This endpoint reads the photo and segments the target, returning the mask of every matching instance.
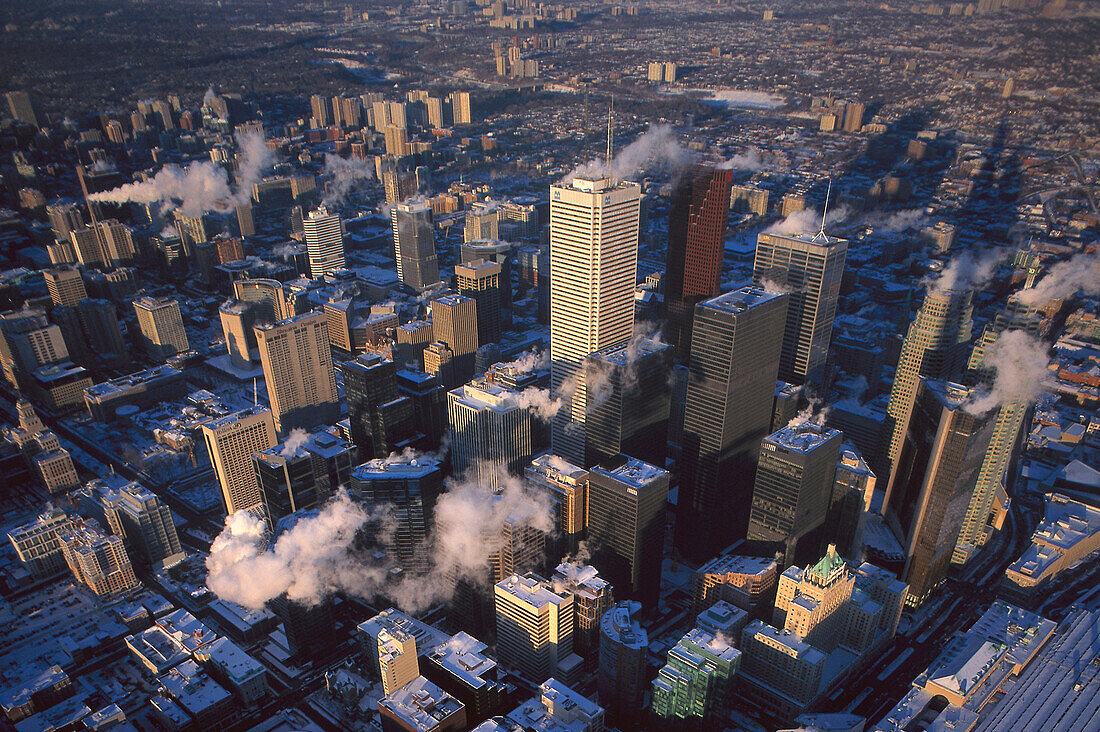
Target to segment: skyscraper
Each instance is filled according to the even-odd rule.
[[[648,635],[639,622],[641,604],[635,601],[621,601],[603,614],[600,624],[599,662],[598,684],[599,702],[605,709],[609,720],[613,723],[624,724],[641,718],[642,714],[647,671]]]
[[[443,477],[438,461],[428,457],[393,456],[388,458],[371,460],[355,467],[348,487],[366,504],[372,506],[392,505],[397,526],[391,549],[395,563],[404,570],[410,572],[426,570],[430,567],[427,542],[435,500],[442,491]]]
[[[234,295],[238,300],[252,304],[256,307],[256,321],[261,322],[276,322],[296,314],[290,306],[284,284],[276,280],[264,279],[248,279],[233,282]]]
[[[891,472],[887,489],[887,503],[894,483],[893,478],[921,377],[933,379],[951,379],[960,373],[965,363],[967,346],[972,332],[972,293],[968,290],[949,290],[934,288],[926,292],[924,301],[906,335],[894,377],[887,409],[887,427],[890,431],[887,457]]]
[[[255,304],[232,299],[219,306],[219,316],[230,362],[236,369],[249,370],[253,365],[251,353],[256,349],[256,339],[254,329],[257,308]]]
[[[397,366],[393,361],[384,359],[380,354],[366,353],[353,360],[342,363],[340,369],[344,378],[352,440],[359,448],[362,459],[385,458],[395,451],[399,452],[417,436],[412,401],[398,391]]]
[[[183,551],[170,510],[159,497],[138,483],[129,483],[118,491],[117,515],[127,540],[137,552],[140,558],[147,566],[155,567],[176,562],[183,558]]]
[[[273,526],[280,519],[297,511],[312,509],[322,505],[340,486],[348,483],[353,468],[358,462],[358,453],[355,446],[329,431],[321,430],[305,436],[292,436],[272,448],[252,454],[256,475],[267,516]]]
[[[587,528],[587,497],[589,472],[569,463],[555,455],[547,453],[534,458],[523,473],[534,491],[546,495],[549,499],[554,512],[556,535],[553,542],[548,541],[548,557],[561,558],[576,553]]]
[[[326,127],[331,125],[333,121],[332,111],[328,103],[327,97],[323,95],[313,95],[310,100],[313,120],[315,121],[317,127]]]
[[[339,407],[331,351],[329,347],[324,313],[312,312],[282,320],[275,324],[264,324],[256,327],[255,332],[276,431],[284,435],[295,427],[308,428],[335,423],[339,413]]]
[[[469,381],[474,375],[475,357],[479,339],[477,302],[472,298],[461,295],[447,295],[431,301],[433,335],[436,341],[448,345],[452,355],[455,382],[460,384]]]
[[[344,248],[344,226],[338,214],[329,212],[323,204],[303,218],[303,231],[308,253],[310,276],[315,279],[345,267]]]
[[[967,411],[974,392],[961,385],[921,378],[884,510],[887,523],[897,534],[906,553],[906,560],[902,579],[911,586],[907,604],[920,605],[946,575],[970,501],[996,422],[997,410],[979,416]]]
[[[763,440],[755,479],[747,537],[750,542],[758,542],[761,547],[784,552],[786,565],[808,561],[820,555],[842,438],[839,431],[821,427],[811,422],[804,422],[780,429]]]
[[[501,273],[501,265],[479,259],[467,263],[454,266],[458,293],[471,298],[476,302],[477,332],[479,345],[500,342],[502,329],[501,290],[502,286]]]
[[[806,381],[823,384],[825,363],[830,343],[834,316],[844,271],[847,248],[847,240],[827,236],[823,231],[813,235],[803,234],[787,235],[759,234],[754,264],[754,284],[772,283],[790,294],[780,364],[779,379],[800,385]]]
[[[12,118],[20,122],[26,123],[36,127],[40,126],[40,113],[37,109],[37,105],[29,93],[22,91],[9,91],[5,95]]]
[[[666,338],[685,360],[690,349],[692,321],[696,304],[718,294],[724,254],[724,239],[730,204],[731,171],[700,165],[682,176],[672,195],[669,219],[668,252],[664,290],[667,320]]]
[[[574,600],[574,651],[585,660],[586,668],[595,669],[598,662],[598,652],[600,640],[600,622],[603,616],[611,607],[613,600],[613,589],[610,583],[600,576],[594,567],[582,564],[563,561],[554,570],[551,581],[556,589],[561,589],[571,594]]]
[[[448,414],[452,443],[452,466],[456,476],[472,470],[483,485],[497,486],[499,473],[496,466],[503,466],[513,475],[519,475],[531,458],[531,416],[527,408],[515,402],[516,392],[499,385],[481,380],[458,388],[448,393]]]
[[[584,363],[585,379],[589,387],[589,403],[586,418],[586,438],[585,465],[593,465],[622,453],[659,466],[664,465],[667,452],[668,423],[671,397],[669,381],[674,347],[648,338],[635,338],[629,342],[598,351],[590,355]]]
[[[499,215],[495,204],[475,203],[468,209],[465,217],[464,234],[464,241],[468,243],[487,240],[491,241],[499,239]]]
[[[119,362],[127,360],[128,350],[123,338],[114,303],[107,300],[87,298],[78,303],[79,318],[86,337],[86,344],[92,352],[101,359]]]
[[[741,653],[726,642],[699,628],[695,628],[688,632],[667,654],[667,661],[652,683],[652,700],[651,711],[656,727],[662,730],[693,732],[715,728],[722,716],[721,712],[727,703],[732,680],[740,665]]]
[[[567,397],[569,403],[557,413],[552,428],[552,442],[554,453],[578,465],[585,460],[585,425],[588,408],[588,393],[582,362],[590,353],[625,342],[631,337],[633,327],[641,190],[638,184],[612,181],[606,178],[591,180],[577,177],[570,184],[551,186],[550,219],[551,380],[553,397]]]
[[[682,442],[681,468],[675,545],[686,555],[701,561],[712,557],[732,541],[746,536],[756,461],[761,440],[769,433],[788,296],[769,293],[759,286],[748,286],[705,301],[696,307]]]
[[[222,494],[227,514],[263,505],[263,500],[253,462],[253,455],[269,449],[277,444],[275,425],[270,411],[261,407],[251,407],[202,425],[203,436]]]
[[[658,603],[665,532],[665,509],[669,488],[669,472],[628,456],[620,456],[617,465],[594,466],[589,473],[588,539],[593,554],[592,563],[613,586],[618,599],[638,599],[650,610],[656,609]]]
[[[418,291],[422,291],[439,282],[440,278],[435,245],[435,235],[432,219],[431,206],[426,202],[399,203],[395,206],[392,214],[396,264],[398,277],[402,283]]]
[[[171,299],[146,296],[133,301],[144,349],[149,358],[159,362],[190,349],[186,332],[183,325],[178,301]]]
[[[497,653],[500,663],[515,670],[531,683],[540,683],[559,673],[559,666],[573,653],[574,603],[572,595],[564,591],[556,591],[552,584],[535,574],[529,573],[523,576],[514,575],[497,583],[494,588],[496,609]]]
[[[104,533],[96,521],[90,520],[71,523],[58,533],[64,557],[77,581],[86,585],[97,595],[110,597],[120,595],[141,586],[134,574],[131,563],[120,537]]]
[[[79,301],[87,297],[86,289],[79,269],[71,265],[65,265],[48,269],[43,272],[50,298],[54,307],[75,307]]]

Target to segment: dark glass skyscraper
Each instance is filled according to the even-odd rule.
[[[770,432],[774,395],[788,296],[770,293],[758,286],[748,286],[706,301],[696,307],[692,337],[691,360],[683,431],[676,545],[683,554],[698,560],[709,559],[734,540],[744,538],[749,516],[756,460],[762,439]]]
[[[670,213],[666,277],[664,286],[667,321],[666,339],[677,348],[681,358],[689,353],[694,306],[703,300],[718,295],[724,252],[724,239],[730,203],[731,171],[699,165],[684,175],[673,192]]]
[[[383,359],[379,354],[367,353],[354,360],[343,363],[341,367],[344,378],[352,440],[359,448],[361,459],[384,458],[416,437],[412,401],[398,391],[397,378],[397,365],[392,361]]]

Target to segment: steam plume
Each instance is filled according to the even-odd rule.
[[[812,207],[793,212],[783,219],[765,228],[762,233],[769,234],[790,235],[797,234],[816,233],[821,227],[821,213]],[[847,219],[852,211],[846,206],[830,208],[826,217],[826,225]]]
[[[1081,290],[1090,295],[1100,294],[1100,250],[1076,254],[1067,260],[1055,264],[1037,283],[1035,287],[1022,290],[1017,295],[1024,304],[1042,306],[1051,300],[1069,298]]]
[[[327,206],[339,206],[347,197],[363,181],[373,179],[374,175],[373,166],[365,160],[353,159],[348,159],[332,154],[325,154],[323,174],[333,177],[328,184],[323,200]]]
[[[1011,401],[1033,402],[1049,384],[1049,368],[1048,347],[1042,341],[1025,331],[1016,330],[1003,332],[985,353],[984,366],[996,370],[991,387],[977,395],[965,408],[973,414],[980,415]]]
[[[997,269],[1011,253],[1007,248],[993,248],[988,250],[964,253],[951,261],[939,277],[931,282],[930,289],[936,292],[951,290],[979,289],[985,286],[992,278]]]
[[[670,125],[655,125],[620,151],[614,158],[609,170],[606,161],[597,159],[577,167],[563,179],[562,183],[568,183],[577,177],[597,177],[611,175],[617,179],[629,179],[646,172],[674,169],[688,162],[690,158],[687,152],[680,146]]]

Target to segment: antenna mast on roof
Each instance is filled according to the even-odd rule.
[[[258,406],[258,394],[257,379],[255,376],[253,380],[254,392],[254,406]]]
[[[815,241],[819,236],[827,240],[827,236],[824,231],[825,227],[827,213],[829,202],[831,195],[831,176],[828,181],[828,185],[827,194],[824,205],[821,224],[819,231],[813,238]]]
[[[606,159],[606,165],[608,172],[608,176],[614,183],[613,166],[613,114],[614,98],[612,94],[609,110],[607,134]]]

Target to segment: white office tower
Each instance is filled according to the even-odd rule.
[[[435,237],[431,207],[426,201],[399,203],[393,209],[392,217],[397,273],[400,281],[411,288],[421,291],[430,287],[440,281],[439,270],[435,246]]]
[[[633,327],[641,189],[637,184],[601,179],[574,178],[569,184],[551,186],[550,219],[550,244],[551,276],[550,297],[552,395],[567,398],[568,404],[558,412],[552,427],[552,444],[554,453],[576,464],[583,464],[585,456],[585,420],[588,398],[582,362],[590,353],[622,343],[631,337]]]
[[[523,576],[513,575],[495,585],[495,598],[497,633],[497,654],[501,665],[511,668],[532,683],[540,683],[559,674],[559,665],[573,657],[574,598],[568,591],[556,591],[553,585],[537,575],[530,573]]]
[[[501,488],[502,473],[498,466],[505,468],[509,474],[519,475],[531,458],[531,415],[528,409],[517,402],[518,392],[480,380],[448,392],[448,418],[452,443],[452,466],[455,474],[476,477],[479,483],[496,489]]]
[[[315,279],[344,267],[345,263],[343,242],[344,232],[343,222],[336,213],[330,213],[323,204],[311,213],[303,220],[303,230],[306,243],[311,277]]]

